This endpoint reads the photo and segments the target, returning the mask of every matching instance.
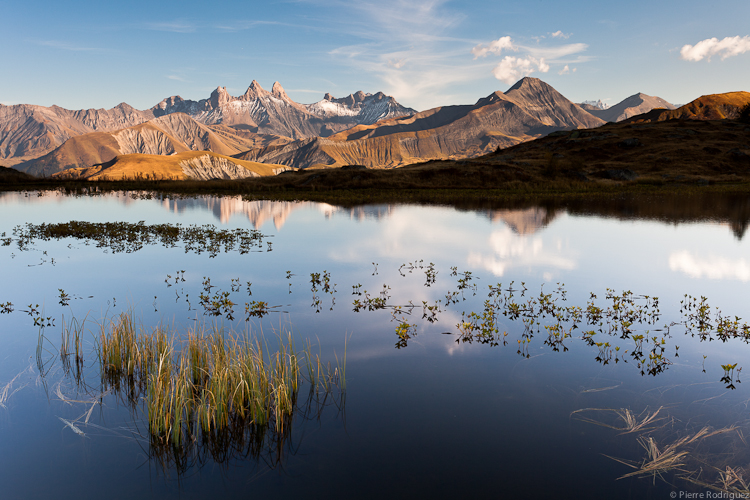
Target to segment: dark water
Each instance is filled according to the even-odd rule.
[[[206,496],[351,497],[667,498],[672,493],[708,491],[683,477],[706,482],[729,465],[740,470],[750,463],[745,442],[749,396],[741,372],[749,347],[741,339],[703,341],[687,335],[680,303],[685,294],[707,297],[713,315],[748,317],[749,250],[742,213],[701,200],[702,211],[620,203],[618,208],[532,206],[476,209],[398,205],[345,208],[313,203],[251,202],[230,198],[155,200],[126,195],[81,197],[11,194],[0,197],[1,228],[12,241],[0,249],[0,304],[12,302],[14,311],[0,316],[0,389],[7,388],[0,412],[0,479],[2,498],[202,498]],[[97,323],[129,309],[146,327],[167,323],[181,332],[200,321],[266,334],[289,329],[300,344],[308,338],[326,362],[342,356],[346,342],[346,398],[297,413],[291,435],[275,446],[239,447],[226,455],[197,443],[187,463],[164,462],[151,451],[144,412],[112,393],[93,405],[100,383],[93,347]],[[566,295],[552,294],[559,305],[587,307],[593,291],[597,307],[611,307],[606,293],[658,296],[661,315],[653,324],[635,324],[634,332],[666,339],[662,363],[640,365],[633,357],[634,339],[597,333],[593,340],[610,343],[609,354],[581,338],[591,327],[582,322],[557,352],[545,340],[550,318],[541,318],[541,333],[525,338],[523,321],[498,315],[499,344],[463,341],[459,331],[471,312],[481,313],[491,285],[508,291],[511,281],[518,304],[562,288]],[[216,225],[217,229],[259,229],[265,236],[262,244],[249,253],[222,252],[215,256],[155,245],[120,253],[72,238],[36,242],[20,250],[12,230],[19,225],[73,221]],[[740,427],[690,448],[691,461],[655,476],[618,478],[635,470],[611,457],[640,464],[646,455],[636,438],[654,437],[662,448],[707,426],[713,431],[734,424]],[[84,386],[67,374],[56,352],[63,319],[86,318]],[[216,291],[228,291],[234,303],[234,322],[222,316],[207,316],[198,299],[207,276]],[[622,421],[610,410],[627,409],[642,419],[659,409],[657,424],[628,434],[584,419],[621,427]],[[43,329],[42,374],[37,361],[38,328],[28,305],[56,323]],[[244,322],[244,303],[256,300],[275,306],[270,314]],[[355,312],[355,300],[379,297],[385,286],[388,308]],[[311,283],[311,273],[330,274],[329,293]],[[441,307],[433,322],[424,317],[423,301]],[[728,390],[721,365],[737,363]],[[409,324],[408,339],[397,336],[399,323]],[[68,305],[60,305],[60,288],[71,297]],[[81,436],[62,421],[77,422]]]

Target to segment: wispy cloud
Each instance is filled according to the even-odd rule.
[[[160,22],[153,22],[145,23],[144,27],[149,30],[179,33],[191,33],[195,32],[197,28],[196,25],[189,21],[181,19],[176,20]]]
[[[177,81],[183,82],[187,82],[189,81],[180,76],[172,74],[173,75],[167,75],[166,78]]]
[[[230,32],[237,32],[252,29],[258,26],[274,25],[279,26],[293,26],[293,25],[276,21],[254,20],[239,20],[216,25],[212,26],[219,31]]]
[[[368,0],[355,2],[343,1],[326,2],[326,6],[336,10],[342,20],[337,29],[362,42],[335,48],[328,53],[336,62],[350,67],[363,75],[370,75],[381,82],[382,87],[378,89],[392,95],[405,104],[420,109],[436,106],[453,99],[449,90],[452,86],[481,78],[487,67],[467,62],[463,56],[467,46],[472,47],[477,42],[453,36],[457,27],[465,20],[463,14],[449,8],[445,0],[388,0],[376,1]]]
[[[106,50],[100,48],[83,46],[72,43],[55,40],[34,40],[33,42],[40,46],[49,47],[62,50],[78,52],[100,52]]]
[[[694,45],[684,45],[680,51],[680,57],[684,60],[694,62],[700,61],[706,58],[709,62],[713,56],[718,56],[723,60],[750,51],[750,36],[726,37],[720,41],[718,38],[711,38],[700,41]]]

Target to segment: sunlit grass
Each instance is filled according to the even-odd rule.
[[[197,439],[199,434],[206,436],[240,425],[270,427],[281,435],[290,427],[301,385],[309,382],[311,392],[329,395],[337,389],[340,396],[345,390],[346,353],[333,369],[312,352],[310,343],[304,351],[297,352],[291,333],[276,334],[277,346],[271,350],[264,337],[228,331],[217,325],[201,325],[189,330],[182,340],[173,329],[162,326],[147,330],[137,326],[131,314],[123,313],[102,324],[98,340],[98,352],[103,386],[128,395],[134,401],[143,399],[148,415],[148,429],[153,444],[169,444],[179,446]]]

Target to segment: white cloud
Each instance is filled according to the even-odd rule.
[[[556,38],[568,39],[572,34],[572,33],[567,34],[562,32],[563,31],[558,30],[558,31],[551,33],[550,34],[551,37]]]
[[[486,44],[476,45],[471,51],[475,59],[483,58],[491,54],[499,55],[504,51],[510,50],[526,54],[521,56],[505,56],[501,61],[492,71],[493,75],[499,80],[510,85],[514,83],[519,79],[535,72],[547,73],[550,69],[550,63],[559,64],[565,64],[565,66],[558,74],[566,74],[577,70],[570,68],[568,64],[585,62],[588,58],[580,55],[574,60],[564,60],[569,56],[585,51],[589,46],[584,43],[567,44],[556,46],[530,46],[514,43],[510,36],[505,36]],[[570,36],[559,31],[551,34],[552,38],[566,38]],[[536,37],[537,41],[545,37]]]
[[[706,57],[710,62],[711,57],[718,55],[723,60],[729,57],[735,56],[750,51],[750,36],[727,37],[721,40],[717,38],[712,38],[703,40],[693,45],[684,45],[680,51],[680,57],[684,60],[694,62],[700,61]]]
[[[717,280],[737,280],[745,282],[750,281],[750,263],[744,259],[733,260],[721,257],[716,257],[702,258],[692,255],[688,250],[672,253],[669,258],[669,266],[671,270],[681,272],[693,278],[705,278]]]
[[[167,75],[167,77],[168,79],[182,82],[186,82],[188,81],[177,75]]]
[[[531,74],[535,71],[539,71],[545,73],[549,71],[549,66],[544,59],[537,59],[530,56],[526,58],[519,58],[511,56],[506,56],[492,71],[493,75],[499,80],[510,85],[522,78]]]
[[[567,44],[551,47],[529,46],[519,46],[520,49],[528,52],[535,57],[542,57],[551,61],[561,63],[570,61],[563,61],[560,59],[585,51],[588,47],[588,45],[584,43],[575,43],[571,44]],[[579,56],[576,62],[584,62],[587,58]]]
[[[387,64],[391,67],[396,69],[400,69],[401,68],[405,65],[406,61],[405,59],[401,59],[397,60],[388,60]]]
[[[577,70],[577,68],[572,68],[572,69],[566,64],[563,68],[562,70],[558,71],[559,76],[560,75],[564,75],[566,74],[575,73]]]
[[[505,36],[491,42],[487,45],[480,44],[475,46],[471,51],[475,59],[482,57],[486,57],[489,53],[500,55],[503,50],[508,50],[517,51],[518,49],[513,44],[510,36]]]

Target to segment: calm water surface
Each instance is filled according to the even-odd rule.
[[[635,470],[609,456],[640,464],[646,455],[636,438],[652,436],[663,447],[704,427],[746,426],[749,396],[741,371],[735,370],[728,390],[721,364],[743,367],[750,351],[742,340],[704,341],[685,335],[680,324],[683,295],[703,296],[725,316],[749,318],[750,245],[728,220],[671,222],[567,213],[541,208],[475,210],[403,205],[366,206],[353,209],[310,203],[244,201],[238,198],[143,199],[125,194],[87,197],[9,193],[0,196],[0,232],[13,240],[0,248],[0,304],[12,302],[14,311],[0,316],[0,390],[6,389],[0,413],[0,482],[4,498],[202,498],[210,496],[372,498],[464,498],[485,497],[668,498],[671,492],[707,490],[666,471],[657,477],[617,479]],[[200,321],[266,334],[290,329],[299,343],[308,338],[326,361],[346,353],[346,398],[295,418],[292,436],[281,448],[219,456],[199,448],[189,464],[161,463],[150,451],[144,414],[132,411],[117,395],[106,395],[82,425],[93,400],[66,373],[56,354],[63,318],[87,319],[86,349],[92,350],[99,322],[128,309],[147,327],[168,323],[181,332]],[[601,334],[593,340],[610,343],[609,354],[582,339],[585,321],[557,351],[544,342],[549,319],[542,320],[540,333],[526,340],[523,323],[499,314],[498,327],[507,345],[461,341],[461,325],[472,311],[481,314],[491,286],[507,290],[512,281],[519,303],[564,287],[565,296],[554,294],[560,305],[586,307],[594,292],[597,306],[608,307],[607,290],[659,297],[660,319],[653,325],[633,325],[637,332],[666,339],[660,372],[652,376],[631,357],[634,340]],[[38,241],[21,251],[12,233],[17,225],[75,221],[212,224],[219,228],[259,229],[266,236],[261,246],[248,254],[231,251],[215,256],[155,245],[124,254],[73,239]],[[741,432],[733,431],[691,450],[705,467],[746,467],[750,461]],[[236,319],[206,316],[197,299],[207,277],[216,291],[230,291]],[[644,417],[660,408],[658,424],[628,435],[584,419],[619,426],[622,422],[605,409],[626,409]],[[46,337],[41,374],[37,359],[39,332],[28,305],[56,322],[42,331]],[[255,299],[270,303],[273,313],[244,322],[244,304]],[[388,309],[355,311],[354,301],[379,296],[384,289]],[[99,385],[98,362],[91,352],[84,363],[88,387]],[[329,274],[336,291],[311,290],[311,273]],[[423,317],[423,302],[440,305],[434,322]],[[400,322],[410,326],[407,340],[396,335]],[[83,437],[60,420],[79,421]],[[72,298],[67,306],[60,305],[60,288]],[[697,481],[708,478],[690,470]]]

